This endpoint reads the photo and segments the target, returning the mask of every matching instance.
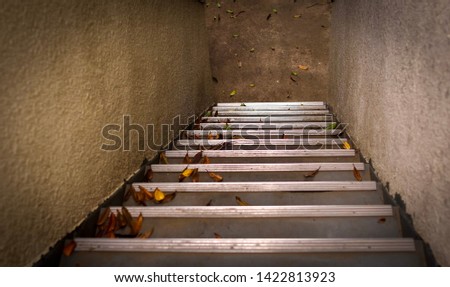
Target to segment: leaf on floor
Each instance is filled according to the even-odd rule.
[[[362,177],[360,173],[356,168],[354,164],[353,165],[353,172],[354,176],[357,181],[362,181]]]
[[[205,114],[204,116],[207,117],[211,117],[212,115],[212,111],[210,110],[208,110]]]
[[[141,193],[142,194],[144,195],[143,200],[143,201],[148,200],[153,200],[154,198],[154,194],[144,187],[140,185],[138,186]]]
[[[301,70],[308,70],[309,68],[309,66],[305,65],[300,65],[297,67]]]
[[[192,161],[189,156],[187,151],[183,159],[182,163],[185,164],[190,164]]]
[[[117,215],[116,215],[119,228],[123,228],[126,227],[127,223],[127,222],[124,216],[120,210],[118,210],[116,211]]]
[[[214,237],[217,239],[221,239],[222,237],[220,234],[216,233],[214,233]]]
[[[151,164],[148,169],[145,178],[146,176],[147,182],[151,182],[153,178],[154,175],[152,169]]]
[[[167,156],[166,157],[165,151],[164,151],[160,153],[159,163],[162,164],[169,164],[169,162]]]
[[[122,206],[122,213],[128,225],[131,227],[133,219],[128,209],[124,206]]]
[[[153,191],[154,199],[157,203],[162,201],[163,199],[164,201],[165,196],[164,192],[162,192],[159,188],[155,188],[154,193]]]
[[[348,150],[352,148],[351,147],[350,144],[346,141],[343,143],[343,147]]]
[[[106,233],[114,232],[116,229],[116,215],[113,213],[111,213],[109,219],[108,226],[106,230]]]
[[[235,39],[239,37],[239,34],[233,34],[233,38],[235,38]]]
[[[190,176],[191,176],[191,175],[194,170],[192,169],[190,169],[186,167],[180,174],[179,177],[179,182],[185,181],[184,180],[184,179]]]
[[[217,7],[220,8],[221,8],[221,3],[219,2],[217,2]]]
[[[239,105],[245,107],[247,105],[245,103],[241,103],[241,105]]]
[[[154,231],[154,227],[152,227],[152,229],[143,233],[140,233],[137,237],[137,238],[144,239],[150,238],[153,235]]]
[[[204,164],[210,164],[210,159],[205,155],[203,158],[201,163]]]
[[[165,195],[165,197],[160,203],[164,204],[167,203],[171,202],[172,201],[176,198],[177,192],[176,190],[175,192],[171,193]]]
[[[243,206],[247,206],[251,205],[247,202],[243,200],[238,196],[235,197],[237,203],[239,204],[237,205]]]
[[[228,124],[227,122],[224,127],[224,130],[231,130],[231,128]]]
[[[67,257],[68,257],[72,255],[77,245],[75,241],[73,240],[72,239],[69,243],[64,246],[63,250],[63,254]]]
[[[312,172],[305,174],[304,175],[305,178],[311,178],[315,177],[319,172],[321,167],[320,165],[319,168],[318,168]]]
[[[131,226],[131,230],[130,235],[135,236],[137,236],[139,233],[142,227],[143,221],[143,217],[142,213],[140,213],[137,219],[133,219],[130,228]]]
[[[216,182],[221,182],[223,181],[223,177],[215,173],[211,172],[210,172],[206,170],[207,171],[209,176]]]
[[[133,186],[134,185],[129,185],[128,189],[125,194],[124,197],[124,201],[128,201],[131,196],[136,192]]]

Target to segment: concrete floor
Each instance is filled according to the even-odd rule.
[[[217,79],[213,91],[216,101],[293,101],[326,100],[328,93],[328,68],[329,46],[330,7],[329,0],[292,0],[288,1],[272,0],[229,0],[220,2],[220,9],[215,1],[206,1],[206,22],[209,33],[210,55],[213,76]],[[299,69],[299,65],[308,66],[307,70]],[[229,95],[233,90],[237,91],[236,96]],[[293,72],[298,73],[297,77],[291,74]]]

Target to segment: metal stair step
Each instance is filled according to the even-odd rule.
[[[252,146],[301,146],[324,145],[341,145],[345,142],[347,142],[347,138],[292,138],[288,139],[188,139],[175,141],[177,146],[202,146],[206,147],[217,146],[227,143],[237,146],[243,145]]]
[[[176,266],[423,266],[423,261],[418,254],[415,242],[410,238],[331,238],[327,239],[309,238],[296,239],[284,238],[273,239],[265,238],[243,239],[213,239],[209,238],[195,239],[180,238],[176,239],[113,239],[75,238],[77,245],[75,252],[72,256],[62,258],[61,266],[157,266],[161,267]]]
[[[310,106],[325,105],[325,102],[317,101],[306,101],[304,102],[223,102],[217,103],[218,108],[219,107],[223,106],[234,107],[238,107],[243,105],[243,104],[248,107],[251,106],[260,106],[264,107],[275,106]]]
[[[330,121],[328,122],[320,121],[318,122],[269,122],[271,123],[266,122],[238,123],[239,122],[229,123],[200,123],[199,126],[203,129],[224,129],[227,127],[231,129],[278,129],[282,130],[293,129],[320,129],[325,128],[336,125],[338,123]]]
[[[186,130],[185,135],[189,138],[199,138],[211,136],[222,136],[226,138],[232,138],[233,136],[252,137],[250,138],[260,137],[277,138],[281,138],[284,136],[306,136],[310,137],[319,136],[333,136],[341,134],[342,130],[338,129],[328,130],[304,129],[292,130],[226,130],[220,129],[218,130]]]
[[[326,121],[333,121],[333,115],[306,115],[304,116],[259,116],[261,117],[255,116],[247,116],[243,117],[235,116],[224,117],[220,116],[214,117],[202,117],[202,122],[215,123],[236,123],[234,122],[241,123],[254,123],[265,122],[269,123],[282,122],[303,122]]]
[[[313,115],[325,115],[330,114],[329,110],[325,109],[321,110],[286,110],[284,111],[276,110],[223,110],[217,109],[218,113],[217,112],[218,116],[290,116]]]
[[[264,106],[258,105],[256,106],[215,106],[211,109],[213,112],[218,111],[309,111],[313,110],[316,111],[327,110],[327,106],[326,105],[294,106],[278,105],[268,106]]]
[[[165,192],[223,192],[227,193],[244,192],[312,192],[335,191],[359,191],[376,190],[377,186],[375,181],[363,181],[359,182],[355,181],[268,181],[266,182],[216,182],[212,183],[206,182],[199,182],[195,183],[189,182],[173,183],[169,182],[133,183],[133,187],[137,190],[139,190],[138,186],[142,186],[149,190],[153,190],[158,188]]]

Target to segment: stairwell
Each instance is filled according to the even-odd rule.
[[[146,182],[131,182],[123,196],[122,205],[103,208],[97,221],[96,237],[77,237],[66,242],[65,253],[61,258],[61,266],[425,266],[422,242],[403,236],[398,208],[385,203],[381,185],[371,175],[370,166],[363,161],[356,148],[324,102],[246,102],[242,103],[219,103],[211,108],[154,160],[145,166]]]

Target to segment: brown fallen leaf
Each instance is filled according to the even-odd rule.
[[[104,237],[109,238],[116,238],[116,237],[113,231],[109,231],[111,232],[107,232],[104,236]]]
[[[111,209],[109,207],[105,209],[99,217],[97,222],[97,226],[102,226],[108,219],[111,213]]]
[[[151,237],[153,235],[154,231],[154,226],[152,229],[143,233],[140,233],[137,237],[142,239],[146,239]]]
[[[191,178],[192,176],[192,182],[199,182],[200,180],[200,175],[198,171],[198,168],[195,168],[193,172]]]
[[[131,235],[137,236],[139,233],[141,229],[143,221],[143,217],[142,213],[140,213],[137,219],[133,219],[132,221],[131,228],[130,236]]]
[[[238,196],[235,197],[237,203],[239,204],[237,205],[243,206],[247,206],[251,205],[247,202],[243,200]]]
[[[203,154],[203,151],[201,151],[197,153],[194,157],[192,161],[193,164],[195,164],[199,163],[202,158]]]
[[[128,225],[131,227],[133,219],[128,209],[124,206],[122,206],[122,213]]]
[[[164,199],[160,202],[158,203],[166,204],[164,203],[168,203],[175,199],[177,192],[176,190],[175,192],[167,194],[166,194]]]
[[[142,197],[140,199],[139,197],[140,201],[151,200],[154,198],[154,194],[144,187],[140,185],[138,186],[140,191],[144,196],[143,200]]]
[[[192,161],[189,156],[187,151],[186,154],[184,158],[183,157],[183,162],[181,163],[186,164],[190,164]]]
[[[128,189],[124,196],[124,201],[128,201],[131,196],[136,192],[133,186],[134,185],[129,185]]]
[[[119,228],[124,228],[127,224],[127,222],[124,216],[121,211],[117,210],[117,215],[116,215]]]
[[[379,219],[378,222],[379,223],[381,224],[386,222],[386,218],[383,217]]]
[[[162,164],[169,164],[169,162],[165,153],[166,152],[161,152],[160,154],[159,163]]]
[[[148,170],[146,174],[146,176],[147,182],[151,182],[153,178],[154,175],[152,169],[151,165],[150,165]]]
[[[69,243],[64,246],[63,250],[63,254],[67,257],[72,255],[77,245],[75,241],[73,240],[72,239]]]
[[[116,217],[114,213],[111,213],[109,219],[108,226],[106,230],[106,233],[113,232],[115,231],[116,225]]]
[[[321,167],[320,165],[319,168],[312,172],[305,174],[304,175],[305,178],[311,178],[317,175]]]
[[[207,171],[209,176],[216,182],[221,182],[223,181],[223,177],[215,173]]]
[[[215,238],[217,239],[221,239],[222,237],[220,234],[216,233],[214,233]]]
[[[353,167],[353,172],[354,176],[357,181],[362,181],[362,177],[360,173],[356,168],[354,164]]]
[[[204,164],[210,164],[210,159],[205,155],[203,158],[201,163]]]

